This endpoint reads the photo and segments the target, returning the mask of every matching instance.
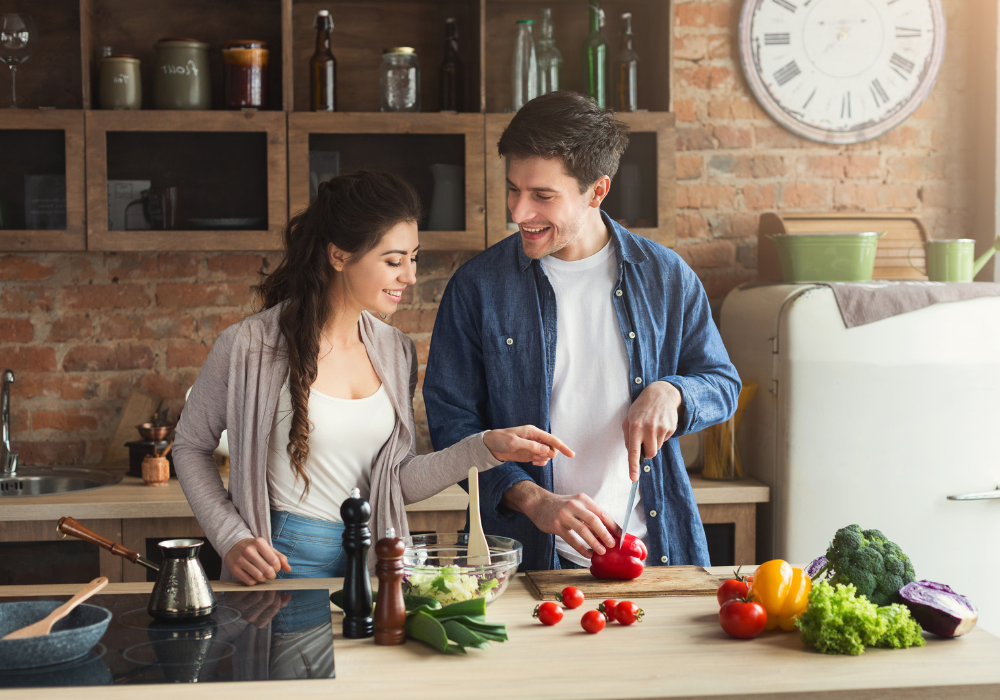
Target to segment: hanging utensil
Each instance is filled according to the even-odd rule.
[[[98,577],[85,586],[67,601],[58,607],[41,620],[11,632],[2,637],[3,640],[16,639],[48,635],[51,631],[54,624],[65,617],[79,605],[104,588],[110,581],[105,577]]]
[[[468,556],[469,560],[475,560],[477,564],[489,566],[491,562],[488,544],[482,528],[478,476],[478,470],[475,466],[469,469],[468,479],[469,489],[469,523]]]

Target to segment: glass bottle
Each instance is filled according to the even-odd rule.
[[[538,95],[560,90],[560,75],[562,63],[562,57],[561,53],[554,44],[552,14],[551,8],[543,8],[539,39],[537,47],[538,79]]]
[[[600,0],[590,0],[590,32],[583,43],[583,93],[604,109],[607,105],[606,93],[607,81],[607,41],[601,33],[601,28],[604,23],[604,12],[600,7]]]
[[[410,47],[395,47],[384,49],[380,71],[381,112],[420,112],[420,69],[418,59],[414,49]]]
[[[516,111],[527,102],[538,96],[538,72],[537,57],[533,33],[534,20],[517,20],[517,34],[513,59],[512,80],[512,110]]]
[[[638,82],[637,75],[639,58],[633,47],[632,18],[631,13],[623,13],[621,17],[622,23],[621,46],[616,58],[616,102],[614,106],[616,110],[633,112],[638,109]]]
[[[313,26],[316,31],[316,42],[314,54],[310,57],[310,98],[312,111],[336,111],[336,61],[331,49],[331,41],[330,34],[333,29],[333,22],[328,10],[320,10],[315,17]]]
[[[444,56],[440,71],[440,110],[445,111],[464,111],[464,71],[458,48],[458,33],[457,20],[449,17],[446,21],[446,38]]]

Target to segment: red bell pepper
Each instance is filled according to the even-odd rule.
[[[606,550],[604,555],[594,553],[592,557],[590,571],[597,579],[610,579],[631,580],[640,576],[644,568],[644,561],[649,553],[641,540],[630,534],[626,534],[623,545],[619,547],[619,540],[615,537],[615,548]]]

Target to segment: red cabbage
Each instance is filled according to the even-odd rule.
[[[924,630],[943,637],[957,637],[969,632],[976,624],[979,610],[965,597],[958,594],[947,585],[924,580],[908,583],[900,590],[899,594],[915,619]]]
[[[832,568],[828,566],[828,562],[825,555],[821,555],[815,559],[805,568],[804,573],[811,578],[815,579],[819,573],[825,570],[826,577],[832,577],[833,573]]]

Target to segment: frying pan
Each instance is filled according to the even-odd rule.
[[[98,643],[109,625],[112,615],[109,610],[95,605],[81,604],[56,623],[49,634],[41,636],[6,640],[0,639],[0,670],[38,667],[66,662],[83,656]],[[24,601],[18,602],[0,603],[0,637],[42,619],[63,603],[63,601]]]

